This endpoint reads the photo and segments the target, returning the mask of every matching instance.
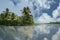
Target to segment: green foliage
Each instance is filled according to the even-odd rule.
[[[23,10],[22,14],[23,12],[23,24],[25,25],[29,25],[33,24],[33,15],[32,17],[31,12],[29,8],[30,7],[24,7]]]
[[[2,12],[0,16],[2,20],[3,19],[5,18],[3,13]]]
[[[15,15],[15,13],[9,11],[9,9],[7,7],[5,11],[2,11],[4,12],[0,14],[0,25],[13,26],[17,26],[22,25],[20,26],[27,25],[32,25],[34,23],[33,20],[33,15],[32,17],[31,12],[29,8],[30,7],[24,7],[22,11],[23,16],[19,16]]]
[[[10,9],[6,8],[5,15],[6,18],[9,14],[9,10]]]
[[[13,20],[15,18],[15,14],[13,13],[12,12],[11,19]]]

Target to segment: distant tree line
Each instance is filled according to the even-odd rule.
[[[20,26],[29,25],[33,25],[34,24],[33,17],[31,14],[30,8],[28,7],[24,7],[22,11],[22,16],[19,16],[12,12],[11,13],[7,7],[6,10],[1,13],[0,16],[0,25],[13,26]]]
[[[48,24],[60,24],[60,22],[51,22]]]

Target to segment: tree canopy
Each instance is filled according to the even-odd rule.
[[[0,25],[5,25],[12,26],[16,26],[23,25],[21,26],[28,25],[32,25],[34,23],[33,20],[33,16],[31,14],[30,8],[28,7],[24,7],[22,11],[22,14],[24,15],[20,16],[16,15],[16,13],[10,12],[8,8],[6,8],[6,10],[1,13],[0,16]]]

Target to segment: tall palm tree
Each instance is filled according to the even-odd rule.
[[[30,15],[31,12],[29,7],[24,7],[23,10],[23,16],[24,14],[23,20],[23,24],[31,24],[31,20],[32,22],[31,18],[32,19]]]

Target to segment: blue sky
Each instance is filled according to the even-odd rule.
[[[37,20],[35,22],[39,23],[52,22],[60,21],[60,11],[59,13],[60,9],[60,0],[0,0],[0,13],[6,9],[7,8],[9,8],[11,12],[17,13],[16,14],[21,16],[22,15],[20,10],[24,9],[22,8],[28,6],[29,6],[31,10],[33,17],[34,15],[34,20]]]

